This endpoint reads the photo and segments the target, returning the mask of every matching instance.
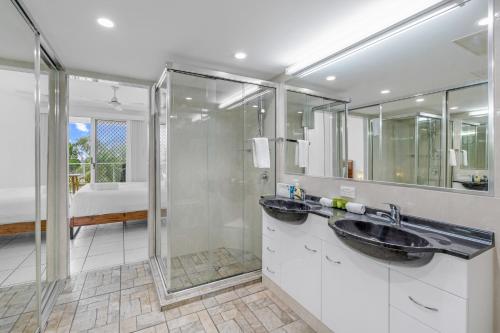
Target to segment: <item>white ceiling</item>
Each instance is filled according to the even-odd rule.
[[[0,1],[0,20],[1,24],[0,35],[0,58],[18,61],[33,63],[33,52],[35,40],[33,33],[14,7],[9,1]]]
[[[264,79],[269,79],[283,72],[286,67],[301,60],[311,52],[346,43],[348,37],[365,35],[374,32],[389,23],[393,23],[439,1],[435,0],[358,0],[354,1],[334,0],[275,0],[271,1],[215,0],[210,1],[180,0],[157,1],[151,0],[96,0],[78,1],[56,0],[47,1],[23,0],[26,6],[41,28],[63,63],[68,68],[154,80],[158,78],[167,60],[206,67]],[[102,16],[108,17],[116,23],[116,27],[108,30],[96,24],[96,19]],[[245,61],[239,61],[232,57],[235,51],[244,51],[249,55]]]
[[[312,88],[317,87],[337,94],[341,97],[352,98],[351,108],[363,105],[378,103],[384,101],[471,83],[487,80],[487,53],[477,55],[457,45],[454,41],[482,31],[486,37],[486,27],[477,26],[478,20],[487,16],[488,0],[472,0],[465,5],[421,24],[409,30],[387,39],[340,60],[304,78],[294,80],[289,83],[295,86]],[[336,80],[328,82],[325,78],[330,75],[336,76]],[[381,95],[380,90],[389,89],[391,94]]]

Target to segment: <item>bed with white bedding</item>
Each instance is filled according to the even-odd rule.
[[[77,227],[100,224],[120,222],[124,222],[132,220],[143,220],[147,219],[148,204],[148,188],[146,182],[126,182],[124,183],[95,183],[87,184],[80,189],[71,197],[70,204],[70,217],[71,237],[74,237],[73,227]]]
[[[34,231],[35,211],[35,186],[29,187],[0,188],[0,235],[31,231]],[[41,192],[41,211],[42,229],[45,229],[46,209],[46,187],[42,185]]]
[[[114,213],[122,213],[134,211],[148,210],[148,190],[146,182],[126,182],[124,183],[96,183],[86,184],[73,195],[70,201],[70,217],[80,217],[100,215]]]

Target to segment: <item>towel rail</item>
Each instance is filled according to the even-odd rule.
[[[273,142],[274,141],[278,143],[283,141],[284,139],[282,137],[279,137],[275,138],[268,138],[268,142],[269,141]],[[251,141],[254,139],[248,139],[245,141]]]

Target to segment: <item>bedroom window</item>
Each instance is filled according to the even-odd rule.
[[[126,182],[127,156],[127,122],[123,121],[109,120],[95,120],[95,160],[94,164],[95,170],[95,182],[99,183],[104,182]]]
[[[77,191],[79,187],[91,182],[91,120],[88,118],[81,118],[71,117],[68,130],[69,134],[68,141],[68,171],[70,179],[70,189],[73,193]]]

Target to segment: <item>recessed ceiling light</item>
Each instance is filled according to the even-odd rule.
[[[192,100],[192,97],[186,97],[185,99],[189,101]]]
[[[258,105],[252,105],[253,108],[258,108]]]
[[[337,78],[335,76],[331,75],[332,76],[327,76],[326,79],[328,81],[333,81]]]
[[[304,113],[301,111],[296,112],[299,114],[300,114]]]
[[[107,18],[103,17],[97,19],[98,24],[104,27],[109,28],[113,28],[115,25],[113,21]]]
[[[460,107],[456,106],[452,106],[454,107],[450,107],[450,110],[456,110]]]
[[[236,52],[234,55],[235,58],[239,60],[243,60],[243,59],[247,58],[247,54],[243,52]]]
[[[266,110],[264,109],[262,109],[260,110],[262,114],[266,112]]]
[[[489,18],[487,17],[485,17],[477,21],[477,25],[480,26],[487,26],[489,22]]]
[[[380,93],[383,94],[389,94],[391,91],[387,89],[383,90],[381,90]]]
[[[421,103],[422,102],[426,100],[423,98],[417,98],[416,101],[417,103]]]

